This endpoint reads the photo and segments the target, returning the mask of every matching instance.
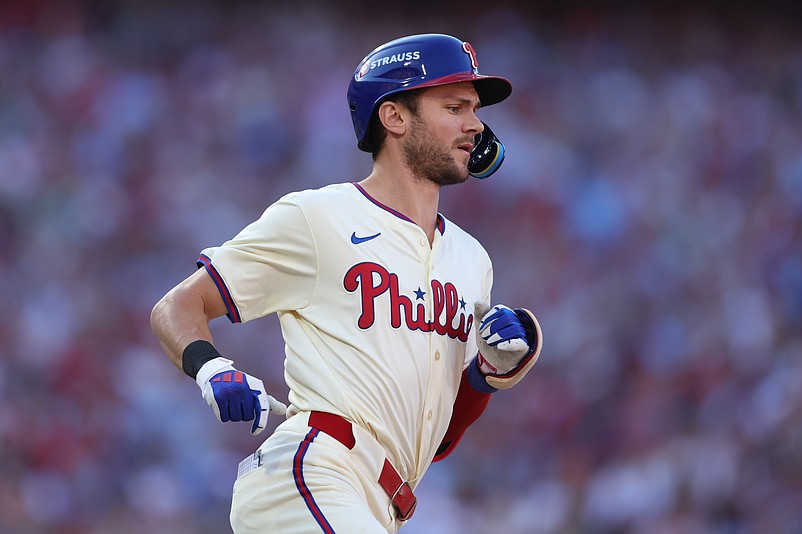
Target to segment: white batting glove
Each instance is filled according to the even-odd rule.
[[[203,364],[197,374],[196,381],[200,388],[204,399],[214,412],[219,422],[238,421],[254,421],[250,431],[254,435],[261,433],[266,426],[269,413],[285,416],[287,408],[285,404],[268,395],[261,380],[235,369],[232,361],[222,357],[218,357]]]
[[[542,332],[535,316],[528,310],[521,308],[513,310],[503,305],[497,305],[491,308],[485,301],[476,301],[474,311],[474,319],[476,323],[476,333],[479,350],[476,362],[488,385],[496,389],[505,389],[513,386],[525,375],[538,358],[542,344]]]

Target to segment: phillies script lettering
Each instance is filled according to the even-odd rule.
[[[460,313],[460,300],[456,287],[450,282],[443,284],[435,279],[431,281],[432,302],[434,310],[433,321],[426,321],[426,307],[422,302],[414,303],[408,296],[400,294],[397,274],[388,272],[383,266],[370,262],[363,262],[350,268],[344,278],[344,288],[351,293],[360,290],[362,312],[358,320],[358,326],[363,329],[369,328],[375,321],[375,307],[377,297],[389,292],[390,316],[391,327],[400,328],[403,320],[410,330],[432,331],[466,342],[473,320],[472,314]]]

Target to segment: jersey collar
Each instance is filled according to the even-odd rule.
[[[363,195],[371,202],[378,207],[405,221],[415,224],[411,219],[402,213],[380,202],[367,193],[363,187],[355,182],[351,182],[358,190]],[[445,231],[445,219],[439,212],[437,215],[437,221],[436,228],[443,236]]]

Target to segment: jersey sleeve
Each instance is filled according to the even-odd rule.
[[[313,234],[301,208],[289,194],[267,208],[260,218],[247,226],[232,239],[219,246],[204,249],[198,260],[199,266],[203,266],[214,280],[227,306],[229,319],[233,322],[245,322],[277,311],[305,308],[311,300],[318,274],[317,254]]]

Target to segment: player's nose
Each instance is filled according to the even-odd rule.
[[[478,116],[475,112],[471,112],[469,118],[466,122],[465,128],[467,133],[477,134],[481,133],[484,129],[484,123],[480,120]]]

